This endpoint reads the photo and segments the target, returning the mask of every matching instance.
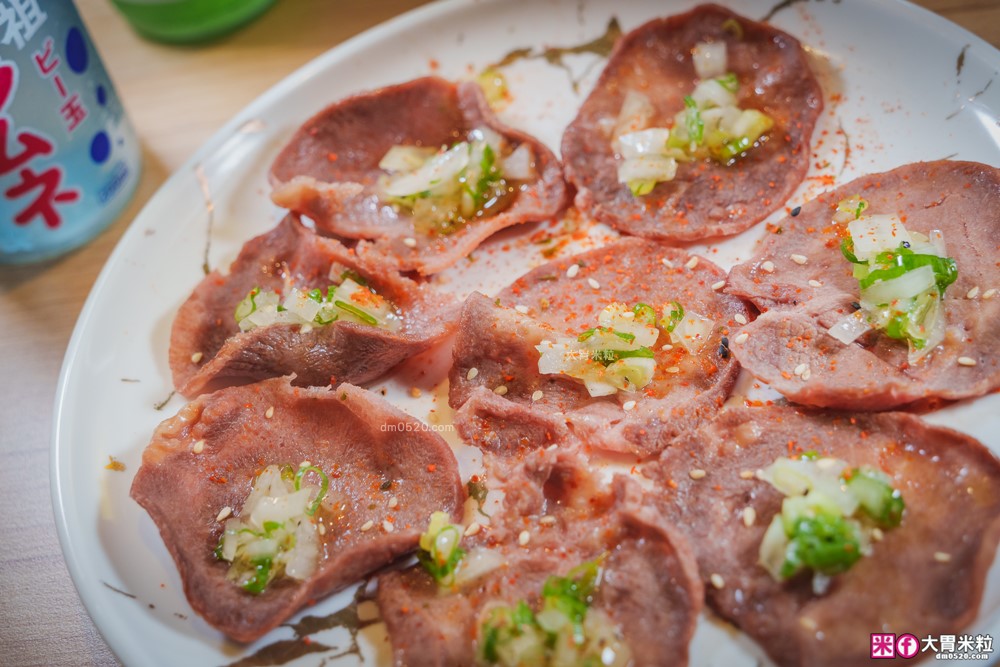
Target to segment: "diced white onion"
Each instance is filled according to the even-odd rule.
[[[663,154],[670,134],[669,130],[665,128],[651,128],[622,135],[618,138],[619,150],[622,157],[626,159],[638,158],[643,155],[652,154]]]
[[[829,328],[828,333],[837,340],[846,345],[851,344],[872,328],[863,312],[860,310],[842,317],[836,324]]]
[[[622,135],[646,129],[654,116],[655,110],[651,102],[647,96],[634,90],[629,90],[626,94],[623,103],[612,132],[612,137],[616,138]]]
[[[483,126],[479,126],[471,131],[468,136],[469,141],[474,142],[479,142],[487,144],[491,147],[495,155],[500,156],[504,140],[500,134],[490,128]]]
[[[925,265],[911,270],[896,278],[877,282],[868,288],[861,291],[862,301],[875,305],[890,304],[896,301],[913,298],[935,287],[936,279],[932,267]]]
[[[510,180],[521,181],[528,181],[534,179],[536,174],[534,156],[530,146],[526,143],[522,143],[503,160],[502,165],[502,170],[505,177]]]
[[[395,145],[390,148],[380,161],[378,165],[380,169],[393,172],[404,171],[412,171],[418,168],[438,151],[432,148],[404,145]]]
[[[670,335],[672,343],[681,345],[690,353],[697,354],[709,340],[714,326],[714,321],[704,317],[695,312],[688,310]]]
[[[460,588],[491,572],[504,565],[505,561],[504,557],[497,551],[485,548],[478,547],[469,551],[460,561],[454,576],[454,585]]]
[[[468,142],[461,142],[448,150],[437,154],[414,171],[389,180],[384,187],[384,194],[393,197],[404,197],[418,194],[427,191],[434,191],[444,186],[452,187],[457,181],[460,172],[468,166],[470,158]]]
[[[634,158],[625,160],[618,166],[618,183],[628,183],[636,181],[652,181],[659,182],[673,180],[677,170],[677,161],[673,158],[660,155],[644,155]]]
[[[723,107],[735,107],[737,100],[736,96],[728,90],[716,79],[712,78],[701,81],[696,87],[691,96],[700,108]]]
[[[699,42],[692,51],[692,59],[697,76],[701,79],[706,79],[721,76],[727,72],[727,48],[725,42]]]
[[[775,580],[781,580],[781,572],[785,557],[788,541],[780,514],[778,514],[772,520],[764,534],[759,550],[759,564],[770,573]]]
[[[632,310],[627,305],[619,303],[612,303],[601,311],[598,316],[598,322],[600,326],[614,329],[617,332],[630,334],[635,337],[629,347],[611,349],[634,349],[641,346],[648,347],[654,345],[660,332],[655,325],[636,320],[635,317],[627,317],[626,314],[632,314]],[[596,346],[590,345],[591,349],[607,348],[607,345]],[[611,335],[621,340],[618,336]]]
[[[896,249],[902,243],[909,243],[912,239],[904,226],[897,216],[891,215],[873,215],[861,217],[848,223],[848,227],[854,246],[854,255],[863,262],[873,258],[878,254],[882,252]]]

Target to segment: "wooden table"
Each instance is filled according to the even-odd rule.
[[[96,276],[125,229],[154,191],[223,123],[262,92],[307,61],[349,37],[420,4],[419,0],[283,0],[260,20],[232,36],[202,48],[179,48],[154,44],[138,38],[106,0],[76,1],[143,143],[144,172],[135,199],[118,221],[88,246],[62,259],[32,267],[0,268],[0,475],[0,663],[9,666],[113,665],[118,663],[86,614],[68,575],[54,527],[48,480],[50,435],[54,392],[63,355],[76,320]],[[919,0],[920,4],[971,30],[1000,48],[1000,2],[985,0]]]

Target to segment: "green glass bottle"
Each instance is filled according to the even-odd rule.
[[[234,30],[257,17],[272,5],[275,0],[112,0],[140,34],[152,40],[174,43],[189,43],[209,40]]]

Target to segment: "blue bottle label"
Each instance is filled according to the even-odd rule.
[[[138,143],[105,70],[71,1],[0,0],[0,207],[0,261],[30,261],[56,255],[88,240],[118,216],[130,197],[138,178],[139,158]]]

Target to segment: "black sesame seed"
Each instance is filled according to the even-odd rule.
[[[729,348],[724,345],[720,345],[718,350],[718,354],[724,359],[728,359],[730,354]]]
[[[729,347],[729,341],[728,337],[724,336],[722,337],[721,338],[721,345],[725,347]]]
[[[910,248],[910,243],[907,241],[903,241],[901,245],[905,248]]]
[[[861,304],[855,301],[850,304],[852,308],[852,309],[856,311],[861,309]]]
[[[793,218],[799,215],[801,211],[801,206],[796,206],[796,207],[792,209],[790,214]]]

